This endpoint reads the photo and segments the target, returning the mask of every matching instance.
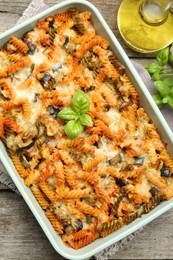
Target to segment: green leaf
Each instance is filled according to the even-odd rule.
[[[147,65],[146,69],[150,74],[154,83],[155,87],[158,91],[158,93],[152,95],[159,108],[165,103],[167,103],[172,109],[173,107],[173,68],[171,68],[171,66],[173,67],[173,43],[172,45],[161,50],[157,53],[156,58],[157,63],[152,63],[148,65]]]
[[[169,57],[168,60],[169,64],[173,67],[173,54],[171,53],[169,53]]]
[[[80,123],[83,125],[89,126],[93,126],[93,124],[92,120],[90,116],[86,114],[84,114],[80,116],[79,119]]]
[[[146,70],[151,74],[155,74],[154,73],[159,71],[159,73],[162,68],[161,66],[155,63],[152,63],[146,66]]]
[[[76,138],[76,137],[80,135],[83,130],[84,127],[83,127],[79,121],[80,120],[74,121],[76,120],[72,120],[68,122],[65,126],[65,132],[70,139],[72,140]]]
[[[168,77],[166,78],[165,78],[161,81],[165,82],[163,83],[169,87],[172,87],[173,85],[173,77]]]
[[[80,115],[81,114],[85,114],[88,110],[90,105],[90,101],[88,97],[83,91],[79,90],[75,93],[75,94],[72,99],[71,104],[73,110]]]
[[[168,60],[169,64],[173,67],[173,43],[172,46],[170,48],[169,52],[169,56]]]
[[[165,66],[168,62],[169,51],[169,47],[167,47],[163,49],[158,52],[156,57],[157,63],[161,66]]]
[[[162,98],[159,94],[155,93],[156,94],[152,94],[152,96],[155,102],[160,109],[163,105]]]
[[[167,102],[170,107],[173,108],[173,98],[169,97],[168,102]]]
[[[58,117],[64,120],[75,120],[78,115],[70,108],[66,108],[62,110],[58,113]]]
[[[156,71],[152,76],[152,80],[155,81],[159,81],[160,79],[160,71]]]
[[[165,81],[158,81],[154,82],[154,84],[156,88],[159,92],[161,96],[161,97],[165,97],[165,96],[169,95],[170,91],[171,93],[171,88],[167,85],[163,82]]]
[[[172,109],[173,107],[173,97],[169,96],[165,96],[163,99],[163,103],[167,103]]]

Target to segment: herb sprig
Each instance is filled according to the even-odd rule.
[[[84,126],[92,126],[93,124],[91,117],[87,114],[85,113],[87,113],[90,106],[90,101],[88,97],[83,91],[79,90],[78,90],[73,97],[71,101],[71,107],[66,108],[62,110],[58,113],[58,117],[64,120],[68,121],[65,126],[65,132],[69,138],[73,140],[74,139],[81,134],[84,128]]]
[[[153,94],[152,93],[153,98],[160,109],[163,105],[164,104],[168,104],[172,109],[173,107],[173,68],[172,70],[173,64],[173,43],[171,47],[167,47],[159,51],[156,56],[156,63],[149,64],[146,68],[149,73],[151,76],[154,83],[154,85],[158,92]]]

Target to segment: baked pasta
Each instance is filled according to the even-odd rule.
[[[31,190],[57,233],[61,236],[63,241],[67,246],[78,249],[87,245],[96,239],[107,235],[151,210],[163,200],[169,200],[173,195],[173,161],[168,153],[166,146],[161,140],[156,128],[142,107],[140,107],[138,93],[126,74],[125,68],[117,59],[109,47],[109,42],[97,34],[91,21],[91,12],[81,12],[72,8],[64,13],[58,13],[37,22],[36,26],[19,39],[14,36],[0,49],[0,137],[5,145],[18,173]],[[87,114],[92,119],[93,125],[84,127],[83,131],[74,139],[69,139],[64,130],[65,121],[58,116],[59,112],[71,106],[71,101],[78,90],[82,90],[91,102]]]

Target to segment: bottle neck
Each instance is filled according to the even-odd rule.
[[[169,11],[169,9],[173,9],[173,1],[167,1],[161,0],[163,1],[155,0],[144,0],[140,7],[140,13],[142,17],[145,22],[154,25],[158,25],[164,23],[167,18]]]

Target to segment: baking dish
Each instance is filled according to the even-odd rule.
[[[17,26],[0,36],[2,45],[13,35],[20,37],[34,26],[37,20],[58,12],[64,11],[72,6],[77,6],[81,10],[87,10],[91,11],[95,27],[99,33],[107,39],[108,39],[111,44],[112,49],[118,58],[125,67],[128,75],[135,85],[141,97],[140,102],[152,119],[159,130],[163,140],[167,143],[169,152],[173,155],[172,144],[173,140],[171,131],[167,125],[159,110],[154,103],[150,95],[121,47],[96,8],[88,2],[82,1],[66,1],[47,10],[26,22],[21,25]],[[158,206],[153,211],[139,219],[115,232],[105,238],[99,239],[84,248],[77,251],[66,247],[61,240],[56,234],[43,212],[30,191],[24,184],[16,172],[14,167],[5,151],[5,149],[1,143],[0,155],[4,164],[11,176],[13,180],[29,206],[52,244],[57,251],[65,257],[71,259],[83,259],[87,258],[108,246],[128,235],[149,222],[173,206],[173,201],[171,200],[163,203]]]

